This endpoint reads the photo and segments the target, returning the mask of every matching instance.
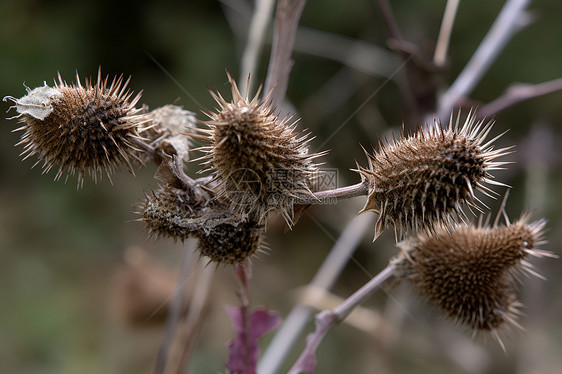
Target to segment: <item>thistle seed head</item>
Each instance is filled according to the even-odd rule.
[[[239,263],[256,253],[260,248],[263,241],[264,229],[262,225],[251,222],[244,222],[237,225],[223,224],[217,226],[210,230],[199,230],[196,235],[199,239],[199,248],[200,254],[207,257],[213,262],[225,264],[232,264]]]
[[[269,103],[268,98],[258,102],[259,91],[252,100],[242,96],[233,78],[227,73],[232,89],[232,101],[228,102],[217,92],[210,92],[220,107],[216,111],[205,113],[211,120],[203,122],[209,129],[195,129],[203,135],[196,136],[207,141],[209,145],[198,149],[206,152],[204,164],[214,171],[215,178],[220,181],[219,195],[230,201],[232,210],[249,215],[253,221],[262,222],[268,211],[273,209],[280,212],[288,224],[292,225],[294,200],[296,196],[312,196],[311,185],[317,169],[313,160],[323,154],[308,154],[307,135],[296,131],[296,122],[287,117],[280,119]]]
[[[18,115],[11,118],[18,118],[23,125],[14,131],[24,131],[19,143],[24,145],[24,159],[34,155],[38,156],[37,164],[43,161],[43,174],[49,171],[58,164],[58,170],[55,176],[56,181],[67,171],[67,177],[78,173],[78,187],[82,186],[84,174],[89,173],[95,181],[105,172],[110,179],[116,165],[125,163],[133,173],[131,159],[138,159],[139,150],[135,146],[135,141],[142,141],[142,126],[148,119],[141,113],[142,109],[134,108],[140,98],[140,93],[133,98],[131,92],[127,89],[128,79],[125,83],[122,76],[113,79],[109,85],[109,77],[102,79],[99,70],[96,84],[87,79],[84,86],[77,75],[76,84],[68,84],[59,77],[53,88],[46,85],[28,91],[27,95],[19,99],[10,96],[3,98],[13,101]]]
[[[480,331],[491,331],[498,340],[497,329],[509,325],[520,327],[517,321],[521,304],[517,301],[516,290],[516,280],[518,273],[526,273],[539,276],[526,260],[528,256],[541,257],[555,257],[549,252],[536,248],[543,243],[545,220],[530,222],[528,214],[524,214],[516,223],[490,227],[457,225],[453,228],[438,227],[433,235],[423,231],[397,245],[403,250],[393,261],[396,278],[407,281],[422,297],[442,310],[447,316],[468,327],[476,333]]]
[[[477,204],[481,201],[474,195],[474,188],[489,196],[488,192],[494,193],[487,184],[504,185],[494,180],[489,171],[497,169],[504,163],[493,161],[497,158],[510,153],[510,148],[493,149],[493,143],[497,138],[484,142],[494,122],[476,121],[476,114],[470,112],[463,126],[459,126],[459,117],[454,124],[452,118],[447,128],[443,128],[437,121],[425,128],[418,128],[416,132],[407,136],[403,135],[392,144],[380,144],[379,150],[372,155],[367,153],[368,168],[358,167],[358,171],[369,183],[368,201],[362,211],[373,211],[379,214],[375,229],[375,239],[382,232],[387,224],[393,224],[397,240],[403,239],[408,231],[428,230],[432,232],[437,224],[449,225],[455,223],[459,217],[464,218],[462,207],[465,202],[470,207],[480,210]]]

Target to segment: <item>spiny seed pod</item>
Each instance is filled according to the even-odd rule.
[[[58,180],[67,169],[67,177],[78,173],[78,186],[82,187],[84,174],[88,172],[96,181],[105,172],[109,178],[117,164],[126,164],[133,173],[131,158],[138,159],[135,143],[144,139],[140,136],[141,125],[147,121],[146,117],[140,113],[142,109],[134,108],[140,98],[140,93],[131,100],[132,94],[127,88],[128,80],[124,83],[122,77],[116,78],[108,85],[108,77],[102,79],[99,70],[96,84],[88,79],[83,87],[77,74],[76,85],[68,85],[59,75],[54,87],[45,86],[32,89],[27,88],[27,95],[19,99],[8,96],[4,98],[13,101],[18,115],[11,118],[17,118],[24,125],[14,131],[24,131],[19,144],[24,144],[24,159],[38,154],[38,161],[34,166],[43,161],[43,172],[46,173],[56,165],[60,165],[54,179]]]
[[[196,235],[199,239],[199,250],[202,255],[207,257],[213,262],[225,264],[232,264],[241,262],[259,251],[263,241],[264,229],[262,225],[251,222],[244,222],[237,225],[223,224],[217,226],[210,230],[199,230]]]
[[[174,239],[184,240],[200,230],[209,230],[221,224],[228,224],[236,226],[242,219],[238,216],[233,214],[223,202],[206,193],[207,185],[187,186],[173,186],[169,184],[147,195],[138,213],[142,217],[137,220],[143,222],[151,235],[169,237]]]
[[[165,186],[157,191],[153,191],[151,195],[147,195],[141,211],[142,218],[140,219],[145,225],[148,230],[150,235],[169,237],[175,240],[184,240],[193,235],[194,229],[185,224],[195,218],[200,207],[194,203],[192,196],[186,191],[168,186]]]
[[[476,114],[470,112],[465,123],[460,128],[458,116],[454,126],[452,118],[446,130],[437,121],[425,128],[419,128],[413,135],[403,136],[391,144],[380,144],[380,149],[372,155],[368,154],[368,168],[358,167],[358,172],[370,183],[367,203],[361,212],[372,211],[379,213],[375,228],[375,239],[382,232],[388,223],[393,224],[397,240],[403,239],[408,231],[424,229],[431,232],[437,224],[449,225],[465,215],[461,207],[465,203],[479,210],[476,203],[481,201],[474,195],[474,187],[490,197],[486,191],[494,193],[486,184],[505,185],[493,180],[489,172],[507,163],[492,161],[497,158],[510,153],[509,148],[493,150],[493,143],[497,137],[484,144],[484,140],[492,128],[493,122],[476,121]]]
[[[140,213],[143,217],[138,220],[143,222],[151,235],[166,237],[182,241],[190,237],[199,238],[199,248],[200,254],[207,257],[213,262],[231,264],[240,262],[257,252],[261,246],[264,232],[263,226],[254,222],[242,221],[231,213],[225,205],[220,205],[220,201],[207,196],[201,196],[205,192],[194,189],[175,188],[170,185],[165,186],[147,196]]]
[[[496,331],[506,323],[518,327],[519,303],[516,296],[516,275],[523,272],[539,276],[525,259],[530,256],[539,257],[555,257],[552,253],[535,248],[545,242],[543,237],[545,220],[529,222],[530,215],[524,214],[517,222],[503,226],[486,227],[458,225],[453,228],[438,227],[433,235],[423,232],[398,244],[403,252],[393,260],[395,276],[399,279],[406,280],[422,297],[438,307],[449,317],[477,332],[482,331],[490,331],[501,342]]]
[[[227,73],[232,89],[232,102],[227,102],[219,93],[210,92],[220,107],[216,112],[205,113],[211,120],[204,122],[210,129],[195,129],[204,135],[195,136],[206,140],[210,145],[199,148],[207,154],[201,159],[206,159],[205,163],[215,174],[216,179],[221,180],[220,196],[230,201],[234,211],[247,214],[258,222],[262,222],[268,211],[274,209],[280,212],[288,224],[292,226],[294,201],[297,196],[312,196],[311,187],[318,167],[312,161],[323,154],[308,154],[307,137],[300,132],[296,132],[296,122],[291,123],[289,118],[280,119],[269,104],[268,98],[258,102],[258,93],[251,101],[241,95],[233,78]]]

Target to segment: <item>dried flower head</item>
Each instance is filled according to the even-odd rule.
[[[147,117],[151,120],[151,124],[144,135],[156,149],[168,155],[178,155],[183,161],[189,161],[189,156],[190,138],[183,135],[187,130],[195,125],[196,121],[195,115],[179,106],[173,105],[167,105],[155,109],[147,113]]]
[[[194,195],[188,191],[167,185],[147,196],[141,212],[142,216],[140,220],[144,222],[151,235],[167,237],[182,241],[190,237],[195,237],[199,239],[199,250],[200,254],[207,257],[213,262],[231,264],[240,262],[252,255],[260,248],[264,231],[263,226],[253,222],[235,222],[225,218],[227,210],[223,210],[212,201],[207,201],[207,205],[196,199]]]
[[[423,232],[398,244],[402,251],[393,261],[396,277],[407,281],[422,297],[438,307],[449,317],[470,328],[475,332],[484,331],[491,331],[499,341],[498,329],[506,324],[518,327],[519,304],[516,294],[516,278],[519,272],[539,276],[525,259],[530,256],[539,257],[554,257],[551,253],[536,248],[543,243],[545,220],[529,222],[530,214],[524,214],[517,222],[503,226],[486,227],[458,225],[454,228],[437,228],[434,235]]]
[[[207,257],[213,262],[231,264],[240,262],[254,254],[261,248],[264,231],[263,225],[250,221],[241,220],[239,216],[233,215],[226,204],[220,199],[215,198],[213,191],[214,183],[208,178],[202,178],[198,180],[182,180],[179,176],[177,160],[179,156],[166,158],[161,164],[156,174],[157,178],[166,183],[164,186],[148,195],[139,213],[143,217],[138,220],[143,222],[151,235],[171,238],[182,241],[190,237],[195,237],[199,239],[199,250],[200,254]]]
[[[88,79],[83,86],[77,74],[76,85],[69,85],[59,77],[53,88],[46,85],[31,90],[27,87],[27,95],[19,99],[10,96],[4,97],[16,103],[13,107],[18,113],[14,118],[18,118],[23,125],[15,131],[24,131],[19,144],[24,144],[24,159],[38,154],[38,163],[43,162],[43,172],[47,173],[53,166],[58,165],[55,181],[59,179],[67,169],[67,176],[78,173],[78,187],[82,186],[84,174],[88,172],[95,180],[105,172],[109,178],[116,165],[125,163],[132,172],[131,159],[136,158],[139,151],[135,146],[135,142],[144,140],[140,135],[142,124],[146,122],[146,117],[140,113],[142,109],[134,108],[140,98],[140,93],[131,100],[133,94],[127,88],[128,80],[124,83],[122,76],[114,79],[108,84],[109,77],[102,79],[100,70],[95,85]]]
[[[497,158],[510,153],[509,148],[493,150],[493,143],[497,137],[485,143],[485,139],[492,127],[493,122],[476,121],[476,114],[470,112],[463,126],[459,126],[459,116],[454,124],[452,117],[447,128],[442,128],[440,123],[435,121],[426,128],[418,128],[416,132],[408,136],[402,135],[400,139],[391,144],[380,144],[380,149],[372,155],[368,154],[368,168],[358,167],[358,171],[369,183],[368,201],[362,211],[373,211],[379,214],[375,229],[375,238],[382,232],[388,223],[393,224],[397,240],[403,239],[408,231],[424,229],[432,231],[437,224],[451,224],[464,215],[462,208],[463,203],[479,209],[476,203],[481,201],[474,195],[474,188],[489,196],[486,191],[495,193],[488,188],[487,184],[504,185],[493,180],[489,172],[506,163],[493,161]]]
[[[193,229],[187,223],[197,217],[197,212],[201,208],[194,200],[187,191],[167,185],[147,195],[140,213],[142,216],[141,221],[143,221],[150,234],[163,237],[169,237],[175,240],[184,240],[193,235]]]
[[[199,239],[199,248],[200,254],[207,257],[213,262],[225,264],[230,264],[239,263],[258,252],[263,243],[264,229],[263,225],[253,222],[242,222],[237,225],[227,224],[223,224],[216,226],[210,230],[199,230],[196,235]]]
[[[205,113],[211,120],[204,122],[210,129],[196,129],[204,135],[198,136],[208,142],[209,146],[199,148],[207,154],[203,157],[210,170],[214,171],[215,178],[220,181],[220,196],[230,201],[235,212],[250,216],[254,220],[261,222],[269,210],[275,209],[281,213],[289,225],[292,225],[294,200],[296,196],[312,196],[311,185],[318,167],[312,161],[322,154],[309,154],[307,144],[309,140],[306,135],[296,131],[296,122],[291,122],[289,118],[280,119],[269,104],[268,98],[258,102],[258,94],[251,100],[241,95],[233,78],[227,73],[232,89],[233,102],[227,102],[219,93],[210,92],[220,107],[216,112]]]

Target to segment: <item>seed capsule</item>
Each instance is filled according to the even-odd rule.
[[[449,225],[456,222],[457,217],[464,217],[463,203],[478,209],[479,200],[474,193],[474,188],[486,194],[491,191],[487,184],[504,185],[493,180],[489,172],[506,163],[493,161],[497,158],[510,153],[509,148],[493,150],[493,139],[484,144],[485,139],[492,127],[493,122],[477,122],[475,114],[470,113],[462,127],[452,121],[445,130],[437,121],[423,129],[419,128],[413,135],[403,136],[392,144],[381,144],[379,150],[372,155],[368,154],[368,168],[359,167],[358,171],[369,183],[368,201],[362,211],[373,211],[379,214],[375,229],[375,239],[382,232],[387,224],[393,224],[397,240],[403,239],[408,231],[417,231],[423,229],[432,231],[437,224]]]
[[[174,187],[170,185],[165,186],[147,196],[140,212],[142,221],[151,235],[183,241],[190,237],[195,237],[199,239],[198,249],[201,255],[207,257],[213,262],[228,264],[238,263],[255,254],[262,245],[265,228],[256,222],[242,220],[238,217],[233,215],[220,201],[207,196],[199,186],[184,187]]]
[[[207,141],[210,145],[199,148],[207,154],[203,157],[210,170],[214,171],[216,179],[220,180],[219,194],[231,203],[231,208],[236,212],[245,214],[258,222],[262,222],[269,210],[276,210],[282,214],[288,224],[292,226],[294,201],[297,196],[312,196],[311,186],[318,168],[312,161],[323,154],[309,154],[307,144],[310,139],[296,131],[296,122],[291,122],[290,118],[280,119],[268,102],[268,98],[258,102],[258,93],[251,101],[241,95],[233,78],[227,73],[232,89],[233,102],[228,102],[218,93],[211,92],[219,106],[218,111],[206,113],[210,120],[205,122],[209,130],[195,129],[204,135],[196,136]]]
[[[219,225],[210,230],[199,230],[196,235],[199,239],[199,250],[202,255],[207,257],[213,262],[225,264],[232,264],[241,262],[259,251],[263,241],[264,229],[261,225],[251,222],[245,222],[237,225],[225,224]]]
[[[193,228],[188,226],[187,223],[197,217],[197,212],[200,208],[186,191],[168,186],[166,186],[147,195],[141,212],[142,218],[141,218],[149,232],[149,234],[164,237],[169,237],[173,239],[183,241],[193,234]]]
[[[37,164],[43,161],[43,174],[48,172],[57,164],[58,170],[54,179],[59,180],[66,170],[67,176],[78,174],[78,187],[82,186],[84,174],[89,173],[95,181],[105,172],[109,178],[117,165],[124,164],[133,172],[131,160],[138,159],[138,151],[135,143],[143,140],[140,134],[143,130],[142,126],[148,119],[141,113],[142,109],[134,108],[140,98],[140,93],[132,99],[132,93],[127,88],[128,81],[124,82],[122,76],[114,79],[108,85],[108,77],[102,80],[100,71],[95,85],[89,79],[82,85],[78,76],[75,85],[68,85],[59,77],[53,88],[46,85],[32,90],[28,88],[28,94],[20,99],[8,96],[3,99],[8,99],[16,103],[13,107],[18,113],[14,118],[18,118],[23,125],[15,131],[24,131],[19,144],[24,144],[24,159],[34,155],[38,156]]]
[[[406,281],[425,299],[443,311],[446,316],[476,331],[491,331],[498,339],[497,330],[506,323],[518,327],[517,320],[520,306],[516,294],[517,273],[537,274],[526,260],[529,256],[540,257],[555,257],[549,252],[536,248],[543,243],[545,220],[529,222],[529,215],[523,215],[517,222],[503,226],[488,227],[459,225],[453,228],[438,227],[433,235],[423,232],[398,244],[403,252],[393,260],[396,278]]]

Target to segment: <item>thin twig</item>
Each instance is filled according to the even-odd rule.
[[[506,109],[523,101],[549,94],[562,90],[562,78],[552,80],[537,84],[515,83],[508,87],[503,95],[489,103],[483,106],[479,110],[478,115],[482,117],[490,117]]]
[[[132,138],[131,140],[134,145],[138,147],[143,151],[149,154],[154,157],[161,157],[160,152],[158,151],[152,146],[144,141],[141,140],[137,138]]]
[[[287,374],[297,374],[301,372],[303,368],[307,367],[309,362],[314,356],[317,348],[324,338],[334,327],[345,319],[353,310],[356,307],[362,303],[389,278],[393,275],[394,267],[389,265],[343,302],[335,308],[331,310],[326,310],[316,315],[316,330],[307,337],[307,345],[295,363]]]
[[[388,279],[393,275],[394,270],[392,265],[389,265],[343,302],[329,313],[332,315],[331,319],[338,323],[344,320],[351,312],[354,308],[362,303],[377,289]],[[323,318],[320,315],[319,318]]]
[[[297,198],[294,203],[301,204],[329,204],[333,203],[333,199],[342,199],[351,198],[359,196],[367,195],[369,188],[367,181],[363,181],[354,185],[337,188],[336,189],[314,192],[313,195],[307,195]]]
[[[256,67],[262,50],[267,29],[272,15],[274,0],[260,0],[255,2],[254,12],[248,33],[247,41],[241,60],[241,72],[240,79],[242,82],[256,73]],[[246,91],[249,95],[251,91],[251,85],[255,80],[248,79],[247,84]],[[239,87],[243,87],[240,83]]]
[[[318,289],[310,284],[298,291],[298,301],[303,304],[313,308],[319,312],[325,309],[331,309],[342,303],[344,299],[324,289]],[[390,328],[379,313],[367,307],[358,306],[345,320],[346,323],[366,333],[372,333],[379,330],[385,330]],[[379,340],[384,339],[384,336],[376,336],[375,338]]]
[[[354,185],[339,188],[331,190],[327,190],[313,193],[318,199],[333,198],[350,198],[365,195],[367,194],[369,189],[369,185],[367,180],[361,182]]]
[[[266,96],[275,87],[270,99],[273,106],[280,105],[284,98],[287,88],[289,76],[292,66],[291,56],[298,23],[306,2],[306,0],[280,0],[277,7],[273,44],[264,89]]]
[[[366,231],[372,226],[373,214],[363,214],[356,217],[348,223],[315,275],[309,284],[312,287],[319,289],[329,290],[332,286],[359,244]],[[297,303],[293,308],[272,340],[259,363],[257,372],[261,374],[272,374],[276,372],[291,348],[299,336],[307,322],[312,312],[311,307]]]
[[[451,35],[453,26],[457,12],[460,0],[448,0],[446,6],[444,13],[434,54],[434,58],[433,60],[435,65],[442,67],[445,65]]]
[[[448,118],[453,108],[460,100],[468,95],[480,81],[491,65],[513,36],[525,26],[529,23],[525,11],[530,0],[507,0],[488,32],[465,67],[448,90],[441,96],[438,111],[438,117],[443,118]]]

